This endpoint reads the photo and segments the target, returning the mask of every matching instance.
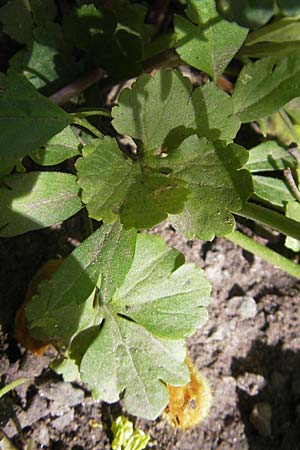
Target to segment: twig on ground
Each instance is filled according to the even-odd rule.
[[[62,105],[69,102],[72,98],[78,95],[85,90],[105,77],[106,73],[102,68],[98,68],[87,74],[84,75],[68,85],[64,87],[49,97],[52,101],[59,105]]]

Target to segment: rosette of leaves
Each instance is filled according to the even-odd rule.
[[[58,368],[68,380],[79,376],[92,390],[95,397],[111,403],[117,401],[122,392],[128,412],[153,420],[162,412],[168,402],[166,383],[173,385],[181,385],[189,382],[189,372],[184,363],[185,355],[184,338],[191,335],[207,318],[206,306],[209,300],[210,287],[201,270],[192,264],[183,263],[183,259],[177,251],[166,246],[159,236],[136,234],[135,230],[124,231],[121,225],[117,223],[101,227],[68,256],[50,281],[42,283],[38,293],[26,307],[26,316],[31,334],[39,339],[55,342],[66,348],[67,359]]]
[[[137,153],[127,155],[122,152],[113,138],[107,137],[102,140],[96,140],[83,149],[83,157],[77,160],[78,182],[82,190],[82,198],[92,218],[106,222],[112,222],[119,218],[126,228],[150,228],[170,216],[171,220],[179,224],[183,233],[187,235],[196,235],[204,239],[211,239],[216,235],[224,235],[234,228],[234,219],[231,212],[239,210],[250,194],[252,187],[250,174],[241,168],[247,162],[248,152],[240,146],[230,143],[240,126],[240,121],[233,113],[233,105],[231,97],[216,88],[212,83],[193,91],[189,80],[175,70],[158,71],[155,76],[141,75],[132,88],[123,90],[120,96],[118,105],[112,111],[114,127],[118,133],[133,137],[137,144]]]

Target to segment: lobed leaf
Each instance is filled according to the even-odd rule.
[[[196,0],[188,0],[188,6],[186,12],[189,20],[181,16],[175,16],[175,30],[177,37],[177,42],[176,49],[182,60],[198,69],[208,73],[215,81],[219,78],[228,64],[242,45],[247,35],[248,30],[234,23],[229,22],[223,19],[216,10],[215,0],[203,0],[200,2]]]
[[[74,334],[102,321],[101,315],[97,315],[97,310],[94,306],[95,289],[100,276],[99,294],[104,303],[110,300],[117,287],[122,283],[132,262],[136,237],[133,231],[124,232],[117,221],[115,224],[101,227],[88,238],[65,259],[58,271],[54,273],[51,280],[41,284],[38,295],[34,296],[26,308],[26,316],[32,334],[39,339],[48,340],[57,340],[62,339],[67,345]]]
[[[247,171],[239,169],[247,162],[249,152],[235,144],[226,145],[221,141],[212,142],[200,139],[196,136],[191,136],[185,140],[179,148],[177,153],[170,155],[169,163],[176,175],[187,183],[191,193],[185,205],[185,209],[181,214],[171,217],[171,222],[181,230],[185,235],[190,236],[196,235],[202,239],[211,240],[215,235],[222,236],[232,231],[235,223],[231,211],[238,211],[249,197],[252,190],[251,174]]]
[[[115,140],[106,136],[103,140],[97,140],[92,144],[84,149],[84,157],[79,159],[76,164],[78,172],[78,182],[83,191],[82,196],[83,202],[87,204],[89,215],[97,220],[101,219],[108,223],[116,220],[119,215],[122,222],[126,228],[149,228],[167,218],[168,213],[179,212],[182,208],[187,195],[184,183],[177,179],[162,174],[149,172],[142,162],[125,159]]]
[[[191,87],[188,81],[176,71],[160,71],[152,79],[149,75],[140,77],[131,89],[123,90],[119,100],[119,106],[113,108],[113,124],[118,132],[132,136],[140,141],[137,155],[139,163],[152,172],[151,179],[157,173],[168,177],[169,183],[173,179],[181,192],[181,196],[174,189],[174,202],[167,201],[171,207],[176,201],[176,194],[180,200],[178,204],[179,214],[163,207],[172,216],[172,220],[191,236],[195,234],[209,240],[215,235],[228,233],[234,225],[233,215],[229,211],[238,210],[251,192],[251,181],[248,173],[239,170],[246,161],[248,152],[239,147],[226,147],[225,143],[214,146],[203,140],[199,143],[198,138],[192,135],[196,133],[200,136],[206,136],[212,139],[222,138],[230,141],[235,135],[240,125],[240,120],[233,114],[233,103],[231,97],[220,91],[212,84],[196,89],[191,94]],[[148,173],[144,168],[141,180],[142,192],[136,185],[134,202],[129,200],[121,214],[121,221],[128,226],[126,219],[126,206],[133,216],[135,205],[139,205],[139,199],[143,199],[142,204],[146,206],[141,217],[151,215],[154,209],[150,207],[145,190],[153,197],[147,181]],[[156,212],[155,219],[156,223],[164,217]],[[238,159],[240,164],[231,164],[230,153],[233,160]],[[184,196],[183,186],[188,190]],[[225,157],[219,157],[223,151]],[[135,222],[136,227],[141,218]],[[208,152],[201,150],[203,146]],[[184,205],[184,212],[180,215]],[[182,106],[180,110],[179,101]]]
[[[59,365],[59,370],[69,376],[76,375],[75,364],[79,366],[81,379],[93,390],[94,396],[109,402],[115,402],[123,391],[127,410],[133,414],[152,419],[160,414],[168,402],[166,383],[177,385],[185,384],[189,379],[189,373],[184,363],[185,353],[183,338],[196,330],[205,321],[210,288],[201,270],[190,264],[179,266],[179,252],[168,247],[158,236],[138,234],[134,231],[124,231],[119,223],[100,228],[92,235],[66,259],[51,280],[42,284],[38,293],[26,308],[26,315],[32,333],[45,339],[63,340],[68,349],[72,363]]]
[[[179,127],[186,128],[190,127],[195,128],[194,110],[191,101],[192,86],[189,80],[181,75],[180,72],[173,70],[166,70],[162,71],[158,71],[153,78],[148,74],[141,75],[131,89],[124,89],[119,97],[118,106],[115,106],[112,110],[113,119],[112,123],[115,129],[121,134],[125,134],[137,139],[142,142],[146,156],[161,147],[171,131]]]

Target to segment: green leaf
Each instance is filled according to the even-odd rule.
[[[169,164],[173,169],[175,175],[186,182],[191,192],[185,206],[185,210],[180,214],[169,219],[176,226],[187,236],[197,235],[200,239],[211,240],[216,236],[222,236],[233,230],[235,222],[231,212],[237,211],[242,208],[243,204],[250,196],[252,189],[251,175],[248,171],[239,169],[247,162],[249,152],[235,144],[226,145],[221,141],[211,142],[192,136],[184,141],[176,153],[170,155]]]
[[[38,164],[48,166],[55,165],[60,163],[79,154],[79,141],[70,127],[66,127],[66,128],[52,138],[41,148],[34,152],[30,153],[30,157]]]
[[[192,102],[194,107],[197,126],[197,134],[208,138],[212,140],[223,140],[230,141],[235,137],[240,127],[240,122],[238,118],[234,113],[234,105],[231,97],[223,91],[217,88],[214,83],[209,83],[204,86],[195,89],[192,95]]]
[[[267,127],[268,134],[275,138],[284,145],[288,146],[292,144],[298,144],[299,140],[298,134],[292,121],[288,114],[286,112],[284,108],[282,108],[277,112],[273,113],[269,118],[268,123],[268,129]]]
[[[118,313],[132,319],[157,336],[164,338],[180,339],[191,335],[195,329],[204,323],[207,319],[207,312],[202,308],[198,308],[200,298],[203,306],[207,305],[208,300],[207,293],[208,283],[199,284],[199,271],[197,267],[190,264],[185,264],[174,270],[178,253],[170,250],[161,239],[154,239],[146,235],[140,235],[137,241],[134,260],[123,284],[116,293],[111,305],[118,309]],[[149,289],[149,277],[151,281],[151,289]]]
[[[111,10],[107,7],[97,8],[93,4],[86,5],[73,9],[70,13],[65,16],[63,24],[65,34],[70,41],[74,43],[77,47],[84,50],[89,60],[105,69],[114,77],[119,79],[125,77],[139,74],[142,69],[140,62],[142,59],[143,44],[140,32],[141,8],[143,16],[145,13],[145,8],[141,5],[137,6],[128,4],[123,12],[119,1],[114,9],[112,6]]]
[[[63,17],[63,28],[65,37],[79,48],[87,50],[92,44],[93,37],[97,34],[110,34],[115,31],[117,24],[116,18],[114,14],[107,10],[103,10],[96,8],[96,6],[92,4],[85,4],[80,7],[74,8]]]
[[[278,7],[280,8],[281,12],[287,15],[299,15],[300,13],[300,8],[299,1],[297,0],[277,0]]]
[[[281,146],[275,141],[266,141],[253,148],[249,152],[249,159],[245,166],[249,171],[254,172],[282,170],[288,167],[292,168],[296,168],[297,164],[296,160],[286,149]]]
[[[81,338],[82,354],[78,359],[81,379],[92,389],[95,396],[110,403],[118,400],[121,392],[125,391],[124,398],[129,412],[150,419],[157,417],[168,403],[168,394],[165,383],[176,385],[185,384],[189,379],[188,369],[184,364],[185,350],[182,338],[194,332],[208,317],[205,308],[209,299],[210,288],[201,270],[190,263],[178,267],[179,253],[165,244],[160,237],[141,234],[137,235],[135,231],[122,231],[119,223],[100,228],[67,258],[51,280],[43,283],[40,287],[38,295],[33,298],[26,308],[26,315],[32,335],[45,339],[63,340],[72,357],[76,340]]]
[[[54,21],[57,14],[57,9],[55,4],[55,0],[28,0],[31,8],[31,12],[34,20],[36,24],[41,25],[46,25],[50,21]]]
[[[223,72],[228,64],[242,45],[247,35],[248,30],[225,20],[219,15],[216,9],[214,0],[203,0],[200,2],[196,0],[189,0],[186,13],[190,21],[180,16],[175,16],[175,29],[177,37],[177,47],[176,49],[182,60],[198,69],[207,73],[216,81]]]
[[[283,180],[270,177],[260,176],[257,175],[253,177],[254,193],[256,197],[272,205],[277,206],[284,208],[286,203],[290,201],[294,200],[294,196],[288,188],[286,184]]]
[[[164,383],[175,385],[186,384],[189,380],[189,375],[183,362],[185,355],[183,341],[173,341],[160,339],[150,334],[147,330],[136,323],[121,317],[117,314],[113,314],[108,307],[103,307],[104,313],[104,324],[100,333],[88,349],[81,362],[80,371],[82,380],[88,384],[92,391],[95,398],[100,398],[109,403],[119,400],[119,392],[125,391],[124,398],[126,407],[129,413],[152,420],[160,414],[168,403],[168,393]]]
[[[147,167],[143,167],[143,161],[126,160],[115,140],[106,136],[103,140],[97,140],[91,145],[84,148],[83,157],[77,161],[76,166],[78,173],[78,182],[82,190],[82,198],[87,207],[90,216],[98,220],[102,219],[106,222],[112,222],[120,215],[121,221],[126,228],[134,227],[139,228],[149,228],[167,218],[168,213],[178,212],[182,210],[187,194],[184,183],[173,177],[157,173],[151,173]]]
[[[165,386],[160,380],[175,385],[186,383],[188,375],[183,364],[184,352],[180,338],[191,332],[198,325],[203,323],[205,315],[203,307],[208,301],[208,284],[201,276],[201,271],[188,264],[185,270],[185,277],[181,276],[181,268],[173,272],[178,254],[176,251],[167,248],[160,238],[146,235],[138,235],[134,260],[121,288],[117,290],[111,303],[102,306],[105,319],[99,335],[90,346],[81,362],[81,376],[92,388],[95,395],[109,402],[115,402],[119,397],[119,392],[125,391],[124,399],[129,413],[152,419],[158,416],[169,400]],[[183,304],[177,310],[171,306],[181,294],[186,316],[182,321]],[[136,308],[140,307],[139,316],[136,321],[128,320],[131,316],[130,308]],[[187,315],[192,322],[191,328],[187,330]],[[154,325],[155,317],[162,328]],[[179,329],[171,325],[175,321]],[[194,277],[198,270],[198,278]]]
[[[170,132],[178,127],[187,128],[191,127],[195,128],[194,110],[191,101],[192,86],[189,80],[181,75],[179,71],[171,70],[163,70],[157,72],[155,76],[151,77],[148,73],[139,77],[131,89],[124,89],[119,98],[118,105],[112,109],[113,122],[112,123],[115,129],[121,134],[126,134],[141,141],[144,147],[146,155],[162,145]]]
[[[33,22],[28,2],[24,1],[16,0],[11,0],[6,3],[0,10],[0,21],[3,26],[3,31],[7,34],[13,39],[23,44],[32,41],[32,32]]]
[[[80,210],[82,207],[78,194],[79,189],[77,185],[75,176],[66,173],[50,172],[32,172],[21,174],[14,174],[3,178],[0,188],[0,237],[6,237],[13,236],[52,225],[63,221],[70,217]]]
[[[15,165],[17,164],[18,160],[16,160],[16,158],[5,157],[1,156],[0,161],[0,179],[4,176],[10,174]]]
[[[51,22],[46,22],[46,24],[36,27],[33,32],[34,36],[33,42],[23,49],[18,52],[9,60],[9,64],[12,70],[17,71],[24,74],[29,81],[38,89],[46,86],[50,84],[50,87],[43,92],[52,92],[68,83],[70,80],[74,80],[79,72],[79,63],[76,62],[71,52],[73,49],[65,43],[65,39],[62,32],[62,28],[59,24]]]
[[[296,53],[300,48],[300,40],[299,19],[295,18],[282,18],[271,23],[249,34],[247,39],[243,47],[240,52],[240,55],[245,56],[259,58],[259,57],[274,56],[285,56]]]
[[[250,33],[245,43],[246,46],[251,46],[255,44],[268,42],[279,43],[295,42],[300,40],[300,33],[299,26],[300,18],[282,18],[271,23],[267,25],[260,29]]]
[[[285,111],[286,111],[291,118],[298,124],[300,124],[300,97],[295,97],[288,103],[284,106]]]
[[[140,429],[133,430],[133,423],[123,416],[120,416],[112,423],[112,427],[111,427],[114,438],[112,444],[112,450],[144,450],[146,447],[150,439],[150,435],[146,434]]]
[[[233,113],[233,103],[231,97],[211,83],[198,88],[193,91],[189,80],[176,70],[163,70],[157,72],[155,76],[141,75],[131,89],[122,90],[117,106],[112,109],[113,120],[112,124],[119,133],[129,135],[141,141],[145,151],[145,157],[160,147],[177,147],[184,138],[191,134],[191,130],[202,136],[212,139],[219,139],[230,140],[235,137],[240,125],[239,119]]]
[[[46,25],[55,18],[57,11],[55,4],[53,0],[9,0],[0,10],[0,22],[2,22],[4,32],[8,34],[11,38],[22,44],[29,44],[33,39],[34,25]]]
[[[191,94],[191,84],[176,71],[159,71],[153,79],[148,75],[139,77],[132,89],[123,91],[120,97],[119,106],[113,108],[113,124],[119,133],[132,136],[140,141],[137,151],[137,160],[144,165],[152,172],[151,179],[153,179],[153,172],[166,176],[179,187],[183,182],[190,194],[187,200],[183,196],[184,192],[182,188],[179,207],[182,212],[183,202],[187,201],[184,215],[186,225],[183,229],[190,234],[198,234],[204,238],[210,238],[216,234],[229,232],[234,224],[232,216],[229,212],[231,203],[236,208],[242,207],[239,199],[235,202],[232,198],[245,198],[250,195],[251,187],[250,178],[246,172],[236,172],[246,160],[247,151],[239,149],[240,165],[233,165],[230,176],[225,161],[220,164],[219,157],[213,158],[208,176],[206,159],[211,158],[210,150],[201,151],[201,146],[207,147],[206,140],[201,141],[200,149],[195,150],[199,145],[197,136],[184,141],[185,137],[195,133],[215,139],[220,137],[230,140],[234,137],[239,127],[239,121],[233,114],[233,106],[231,98],[220,91],[212,84],[197,89]],[[127,204],[132,216],[134,205],[139,204],[138,198],[145,198],[141,203],[147,205],[148,192],[153,197],[145,184],[136,199]],[[196,220],[188,226],[186,221],[191,205]],[[208,205],[207,199],[208,192],[200,186],[207,177],[209,188],[211,200]],[[244,188],[232,187],[235,177],[244,183]],[[193,176],[187,176],[190,164],[195,164],[198,169],[190,167],[190,171],[194,171]],[[151,216],[152,212],[148,206],[142,213],[146,217],[148,211]],[[122,211],[122,222],[126,222],[126,213]],[[184,152],[179,146],[183,140],[185,144]],[[233,159],[236,158],[237,150],[232,150]],[[147,174],[144,169],[142,181]],[[172,215],[176,214],[169,209],[168,213]],[[223,176],[222,189],[219,184]],[[218,189],[212,187],[216,182]],[[180,163],[180,171],[176,165]],[[224,195],[228,197],[224,203]],[[206,225],[201,231],[204,221]],[[129,207],[132,203],[132,212]],[[227,182],[230,187],[226,187]]]
[[[74,334],[101,323],[102,318],[94,304],[96,286],[100,275],[100,287],[97,287],[98,293],[104,302],[109,301],[117,288],[121,285],[130,267],[133,258],[136,236],[134,231],[123,232],[119,223],[102,227],[95,232],[68,256],[49,281],[43,282],[40,286],[38,294],[31,300],[26,308],[26,315],[30,328],[30,332],[39,339],[48,340],[57,340],[61,339],[68,345]]]
[[[33,86],[23,77],[13,73],[8,75],[0,74],[0,156],[17,158],[19,156],[24,156],[46,144],[48,140],[67,126],[71,121],[70,116],[48,99],[39,94]]]
[[[286,203],[286,217],[295,220],[299,222],[300,220],[300,203],[294,200]],[[286,238],[285,245],[288,248],[294,251],[295,252],[299,252],[300,250],[300,241],[291,237],[287,236]]]
[[[226,19],[237,22],[242,26],[250,28],[257,28],[267,23],[274,13],[274,0],[216,0],[216,2],[219,13],[223,15]]]
[[[298,54],[283,58],[278,62],[272,57],[262,59],[255,62],[247,64],[242,70],[236,83],[232,98],[233,98],[235,112],[239,117],[242,122],[249,122],[267,116],[277,110],[291,99],[300,95],[300,58]]]

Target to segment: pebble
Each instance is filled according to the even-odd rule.
[[[234,315],[238,314],[242,319],[247,319],[254,318],[257,314],[258,311],[256,303],[253,297],[249,296],[235,296],[237,297],[233,297],[228,301],[227,306],[227,313],[230,315]]]
[[[238,377],[237,382],[238,388],[246,392],[249,396],[253,396],[257,395],[265,388],[267,383],[265,378],[261,375],[247,372],[242,375]]]
[[[266,402],[261,402],[255,404],[250,415],[250,421],[253,426],[258,433],[263,436],[266,437],[270,436],[272,432],[271,425],[272,414],[272,410],[270,404]]]
[[[45,425],[41,425],[39,429],[38,440],[40,446],[44,447],[48,447],[50,442],[50,439],[48,430],[46,426]]]
[[[74,410],[72,409],[65,414],[57,418],[51,422],[52,426],[57,430],[60,431],[64,429],[66,427],[73,421],[74,417]]]
[[[52,383],[45,386],[41,387],[40,391],[40,395],[45,398],[51,401],[49,409],[52,416],[64,414],[71,407],[81,403],[84,401],[84,391],[78,388],[73,387],[71,383],[63,382],[57,383]]]

